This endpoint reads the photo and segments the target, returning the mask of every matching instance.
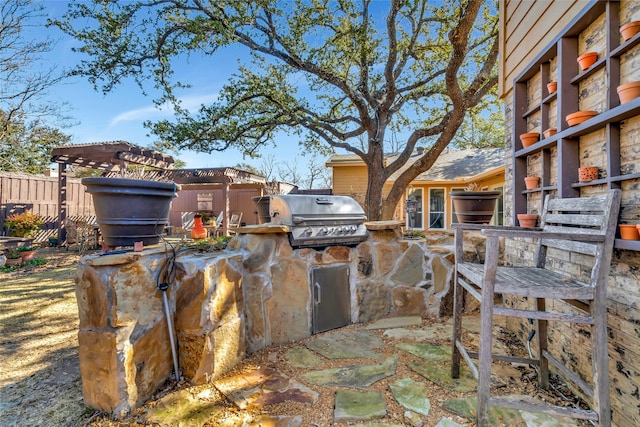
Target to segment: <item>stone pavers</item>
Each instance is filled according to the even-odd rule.
[[[433,391],[433,384],[447,390],[462,393],[473,393],[477,383],[466,366],[462,367],[460,379],[450,379],[451,323],[429,325],[423,328],[416,328],[422,321],[419,317],[387,318],[375,322],[362,329],[346,329],[327,332],[291,348],[280,358],[269,358],[273,364],[284,363],[304,372],[295,379],[285,375],[286,368],[258,367],[213,382],[213,386],[240,410],[230,410],[218,400],[211,399],[206,389],[197,393],[182,390],[166,396],[147,412],[147,421],[164,426],[201,426],[217,414],[220,426],[246,426],[269,425],[281,427],[298,427],[303,425],[303,414],[292,416],[251,415],[242,409],[260,409],[268,413],[269,405],[291,401],[313,406],[324,387],[334,387],[333,424],[363,427],[385,427],[434,425],[438,427],[458,427],[474,424],[470,421],[475,417],[475,396],[443,401]],[[541,414],[491,408],[492,425],[499,423],[506,425],[561,427],[576,426],[573,422]],[[372,389],[373,384],[388,377],[388,389],[391,397],[405,410],[399,416],[403,419],[386,422],[381,421],[389,412],[382,391]],[[438,399],[438,405],[452,413],[451,417],[432,418],[432,399]],[[405,354],[402,372],[412,371],[425,380],[420,381],[398,373],[401,354]],[[520,371],[510,366],[500,368],[500,376],[520,376]],[[383,359],[383,345],[397,348],[397,353]],[[332,361],[338,362],[342,359],[350,359],[347,366],[325,368]],[[384,344],[374,330],[383,330]]]

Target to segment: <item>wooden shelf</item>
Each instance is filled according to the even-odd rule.
[[[631,250],[636,251],[640,251],[640,240],[629,240],[615,239],[614,248],[619,249]]]
[[[580,197],[582,187],[603,186],[607,188],[621,188],[621,182],[640,179],[640,172],[622,174],[620,153],[622,122],[640,115],[640,97],[620,106],[615,90],[621,81],[620,58],[630,52],[637,55],[640,44],[640,33],[621,44],[619,30],[620,10],[616,2],[594,1],[577,17],[563,29],[553,41],[516,78],[514,84],[514,124],[512,132],[513,143],[518,149],[513,151],[513,216],[527,211],[532,195],[536,198],[555,192],[560,197]],[[577,169],[581,162],[580,137],[600,131],[607,154],[599,165],[606,173],[606,177],[588,182],[577,182]],[[606,98],[603,103],[593,103],[601,106],[587,109],[606,109],[596,116],[576,126],[568,127],[565,116],[580,109],[581,92],[584,88],[579,84],[596,75],[602,77],[603,83],[609,90],[599,96]],[[588,69],[577,73],[578,69],[579,40],[585,30],[604,15],[604,32],[598,32],[598,39],[589,50],[598,51],[600,58]],[[519,145],[518,136],[530,129],[529,119],[540,114],[538,128],[553,127],[551,121],[554,116],[557,133],[526,148]],[[541,174],[544,182],[549,182],[551,176],[557,176],[557,184],[526,190],[523,177],[527,175],[530,156],[540,154],[536,161],[536,174]],[[640,241],[628,241],[617,239],[615,248],[636,251],[640,251]],[[538,98],[530,93],[533,78],[541,100],[530,104],[528,98]],[[555,80],[558,85],[556,92],[549,95],[545,83],[549,80]],[[557,74],[552,76],[552,66]]]
[[[576,84],[592,75],[597,71],[605,67],[606,63],[606,57],[598,60],[594,63],[591,67],[577,75],[570,80],[570,84]]]

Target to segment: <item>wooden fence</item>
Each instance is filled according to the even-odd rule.
[[[58,219],[58,178],[25,174],[0,172],[0,225],[3,236],[8,232],[4,226],[4,222],[7,216],[29,210],[43,217],[45,221],[43,228],[36,236],[35,242],[45,242],[51,237],[57,237]],[[79,179],[67,179],[67,216],[89,216],[94,215],[91,197],[85,190]]]

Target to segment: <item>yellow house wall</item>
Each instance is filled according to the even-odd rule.
[[[367,168],[363,165],[333,166],[333,195],[344,195],[352,197],[363,206],[367,185]],[[460,182],[425,183],[417,181],[412,183],[413,187],[423,189],[423,193],[424,199],[422,208],[425,219],[428,212],[428,201],[429,189],[434,188],[445,188],[445,215],[446,221],[445,228],[449,228],[451,224],[452,212],[452,206],[449,192],[454,189],[465,188],[468,183]],[[498,187],[504,187],[505,181],[503,173],[497,175],[489,176],[477,181],[481,189],[487,189],[492,190]],[[398,204],[395,211],[394,218],[399,220],[406,221],[406,213],[405,200],[403,199]],[[391,189],[393,183],[389,182],[384,185],[383,194],[386,196]]]
[[[610,394],[612,402],[613,425],[623,427],[640,424],[640,325],[640,252],[616,249],[613,256],[608,285],[607,308],[608,313]],[[513,129],[513,80],[586,5],[587,1],[500,1],[501,25],[501,48],[507,54],[500,65],[501,88],[505,106],[506,130]],[[581,328],[555,324],[550,334],[552,342],[550,349],[558,358],[568,361],[570,367],[578,371],[583,378],[591,378],[591,362],[588,342]],[[629,174],[640,169],[640,117],[636,116],[621,124],[620,155],[622,170]],[[606,98],[608,89],[604,83],[603,70],[580,83],[580,109],[597,109]],[[582,136],[576,143],[580,146],[580,164],[593,163],[606,170],[602,130]],[[624,222],[640,223],[640,179],[622,181],[622,202],[621,217]],[[505,262],[516,265],[526,263],[535,248],[527,241],[506,240],[505,245]],[[640,47],[636,47],[621,58],[621,76],[625,81],[640,80]],[[579,38],[580,49],[584,49],[587,43],[596,50],[604,49],[605,42],[599,30],[605,23],[604,16],[599,16]],[[640,5],[637,0],[620,1],[620,21],[640,20]],[[506,170],[505,215],[508,222],[512,216],[512,165],[507,161]],[[531,326],[518,320],[509,320],[508,325],[521,339],[525,340]],[[528,175],[541,175],[542,164],[539,153],[528,157]],[[536,194],[529,198],[527,210],[533,212],[539,211],[543,205],[540,195]],[[557,183],[557,156],[554,150],[551,154],[551,186]],[[607,186],[602,185],[581,188],[581,196],[605,192]],[[568,271],[580,267],[579,262],[561,261]],[[507,132],[508,157],[512,156],[513,148],[512,136]],[[540,73],[531,79],[533,87],[539,86]],[[531,102],[539,101],[535,93],[529,93]],[[557,61],[552,59],[551,70],[553,76]],[[557,118],[551,117],[552,125]],[[557,107],[553,103],[551,112]]]

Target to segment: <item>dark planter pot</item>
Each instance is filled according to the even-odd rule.
[[[455,213],[460,223],[483,224],[488,224],[493,216],[496,202],[502,192],[499,191],[454,191],[449,193],[452,199]]]
[[[82,184],[87,187],[87,192],[92,195],[96,218],[105,244],[110,247],[123,246],[133,246],[134,242],[142,241],[145,246],[158,243],[168,222],[171,201],[180,188],[176,183],[115,178],[91,177],[82,179]]]
[[[251,198],[256,206],[256,211],[258,218],[259,224],[262,224],[271,222],[270,211],[269,212],[270,206],[270,196],[259,196]]]

